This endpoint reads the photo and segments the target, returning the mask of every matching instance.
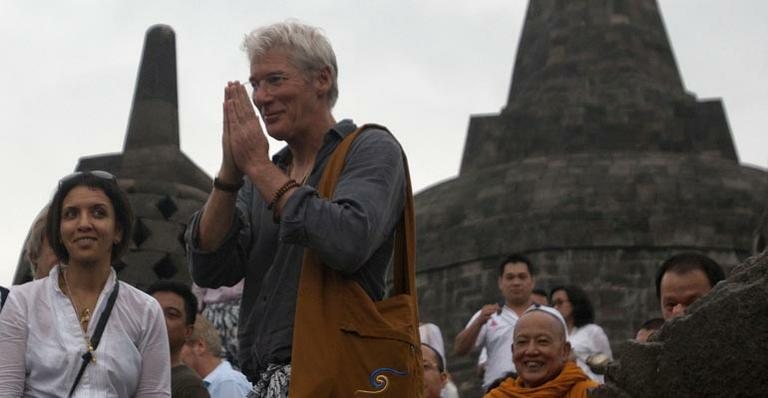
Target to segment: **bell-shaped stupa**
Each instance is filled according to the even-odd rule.
[[[190,215],[202,206],[206,199],[212,183],[211,178],[180,150],[178,113],[175,35],[171,27],[164,25],[155,25],[148,29],[137,80],[130,119],[122,153],[82,157],[75,170],[106,170],[117,176],[120,185],[127,193],[136,217],[131,246],[122,259],[113,265],[118,272],[120,279],[143,289],[158,279],[176,279],[191,283],[186,263],[183,236]],[[29,279],[29,265],[22,255],[14,280],[15,285]]]
[[[701,100],[684,88],[656,0],[532,0],[529,4],[520,42],[507,103],[499,114],[471,117],[459,176],[420,192],[416,197],[418,284],[422,320],[440,325],[449,343],[482,305],[499,301],[497,264],[512,252],[527,254],[537,267],[536,284],[547,289],[560,284],[579,284],[589,293],[598,319],[617,351],[643,321],[660,313],[654,287],[654,273],[663,260],[683,250],[705,253],[729,269],[751,253],[756,229],[768,194],[768,174],[763,170],[739,164],[723,105],[719,99]],[[461,384],[462,396],[477,396],[476,358],[449,358],[452,374]]]

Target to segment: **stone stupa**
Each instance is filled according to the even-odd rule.
[[[211,178],[180,150],[178,113],[175,35],[171,27],[164,25],[155,25],[148,29],[137,80],[131,113],[122,153],[82,157],[75,170],[105,170],[117,176],[120,186],[126,191],[136,217],[131,246],[125,255],[114,266],[122,280],[140,288],[145,288],[158,279],[175,279],[191,283],[186,263],[183,236],[189,217],[204,204],[212,183]],[[14,285],[30,280],[28,263],[22,254],[14,279]]]
[[[660,314],[654,287],[654,273],[663,260],[684,250],[706,253],[729,270],[750,254],[768,193],[768,174],[763,170],[739,164],[723,104],[719,99],[701,100],[684,88],[656,0],[617,1],[561,0],[531,0],[527,9],[507,103],[499,114],[471,116],[459,176],[416,194],[418,285],[422,320],[440,325],[449,353],[455,336],[482,305],[499,301],[497,264],[514,251],[530,257],[538,269],[537,285],[548,288],[561,284],[578,284],[588,292],[596,311],[596,322],[606,330],[616,353],[644,320]],[[449,367],[463,397],[480,396],[475,357],[456,358],[448,354]]]

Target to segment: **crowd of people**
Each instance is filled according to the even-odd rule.
[[[411,391],[422,383],[421,355],[412,348],[418,345],[413,248],[413,204],[407,162],[399,143],[385,127],[372,124],[358,125],[348,119],[337,121],[331,113],[339,93],[337,59],[327,38],[316,28],[292,20],[256,29],[245,37],[243,47],[251,64],[248,82],[229,81],[224,90],[221,164],[206,204],[190,220],[186,234],[188,259],[199,300],[187,285],[163,280],[143,292],[120,280],[111,266],[130,244],[133,219],[130,204],[114,176],[104,171],[84,171],[62,178],[48,209],[35,224],[27,252],[36,280],[2,292],[3,306],[0,321],[0,396],[103,396],[107,397],[222,396],[282,397],[291,396],[341,396],[380,391]],[[395,271],[403,297],[392,301],[384,296],[389,260],[401,266]],[[333,339],[355,349],[330,351],[313,339]],[[397,328],[381,320],[391,316],[376,307],[383,303],[397,311]],[[286,147],[270,158],[267,135],[286,143]],[[378,355],[357,355],[369,349],[378,350]],[[303,376],[292,380],[292,368]],[[332,322],[317,314],[337,316]],[[337,377],[357,373],[354,378]]]
[[[114,175],[103,171],[76,172],[61,179],[49,205],[35,220],[26,249],[34,281],[3,291],[0,324],[0,396],[209,397],[344,397],[388,391],[410,397],[418,387],[425,398],[458,397],[456,385],[448,373],[444,340],[436,324],[422,324],[414,335],[413,259],[408,231],[412,226],[412,200],[406,160],[396,139],[383,126],[354,124],[351,120],[336,121],[331,112],[338,94],[336,57],[328,40],[315,28],[292,21],[256,29],[243,42],[250,62],[250,99],[246,86],[237,81],[227,83],[224,97],[221,165],[206,205],[192,217],[185,236],[193,286],[163,279],[142,291],[120,280],[111,265],[130,245],[134,218],[130,204]],[[524,255],[511,255],[498,266],[498,288],[503,300],[480,307],[453,341],[454,356],[476,354],[486,397],[580,397],[603,381],[593,365],[611,360],[612,352],[607,335],[595,322],[595,312],[587,293],[577,285],[555,286],[549,292],[536,288],[536,266]],[[681,313],[725,276],[718,264],[701,254],[684,253],[665,260],[655,280],[663,319],[644,322],[636,337],[643,342],[668,319]],[[385,298],[388,265],[391,261],[404,266],[395,271],[394,285],[403,295]],[[270,160],[266,134],[288,144]],[[374,369],[357,380],[346,376],[358,371],[362,362]],[[398,314],[397,327],[385,320],[389,310]],[[267,131],[263,131],[251,102],[258,108]]]
[[[478,353],[478,369],[482,377],[482,387],[486,397],[496,398],[529,396],[536,397],[586,397],[587,391],[605,382],[601,372],[612,358],[612,350],[606,333],[595,321],[595,310],[586,292],[577,285],[553,286],[546,295],[541,288],[535,288],[536,267],[526,256],[516,254],[503,259],[498,268],[498,286],[503,302],[486,304],[475,313],[454,340],[454,354],[458,356]],[[700,253],[680,253],[664,261],[657,271],[655,283],[663,318],[652,318],[640,325],[635,336],[638,342],[646,342],[668,320],[684,314],[687,308],[725,278],[723,270],[714,260]],[[426,377],[427,372],[433,368],[425,364],[425,383],[435,383],[424,396],[429,398],[456,396],[446,387],[451,376],[447,374],[439,379]],[[439,328],[431,323],[430,328],[430,340],[443,344]],[[433,355],[438,357],[436,363],[444,364],[445,358],[442,349],[433,349]]]

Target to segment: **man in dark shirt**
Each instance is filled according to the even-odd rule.
[[[402,215],[405,199],[405,175],[402,151],[392,134],[372,127],[353,142],[332,199],[321,198],[315,188],[330,155],[342,139],[357,128],[351,120],[336,121],[331,111],[338,95],[336,59],[329,42],[316,28],[288,21],[258,29],[247,36],[244,44],[251,64],[249,81],[253,89],[251,98],[260,112],[268,135],[288,144],[269,161],[267,139],[251,106],[246,88],[237,82],[230,82],[225,90],[222,162],[211,193],[203,209],[193,217],[187,232],[188,256],[193,278],[198,285],[205,287],[232,286],[245,277],[239,328],[240,347],[239,359],[243,372],[255,385],[256,391],[266,384],[279,385],[280,394],[287,392],[290,373],[292,340],[294,325],[299,277],[305,248],[312,249],[324,265],[340,272],[357,282],[374,301],[384,299],[386,265],[392,257],[394,228]]]
[[[163,310],[166,322],[170,348],[171,376],[171,393],[173,398],[209,398],[209,394],[202,381],[198,375],[181,361],[181,351],[186,341],[192,334],[196,316],[197,300],[189,287],[181,282],[168,280],[160,280],[149,287],[146,292],[155,298],[160,304]]]

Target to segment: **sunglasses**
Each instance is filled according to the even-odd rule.
[[[70,174],[62,178],[59,182],[59,188],[81,178],[89,175],[95,177],[99,179],[115,182],[118,180],[113,174],[102,170],[93,170],[91,171],[78,171]]]

